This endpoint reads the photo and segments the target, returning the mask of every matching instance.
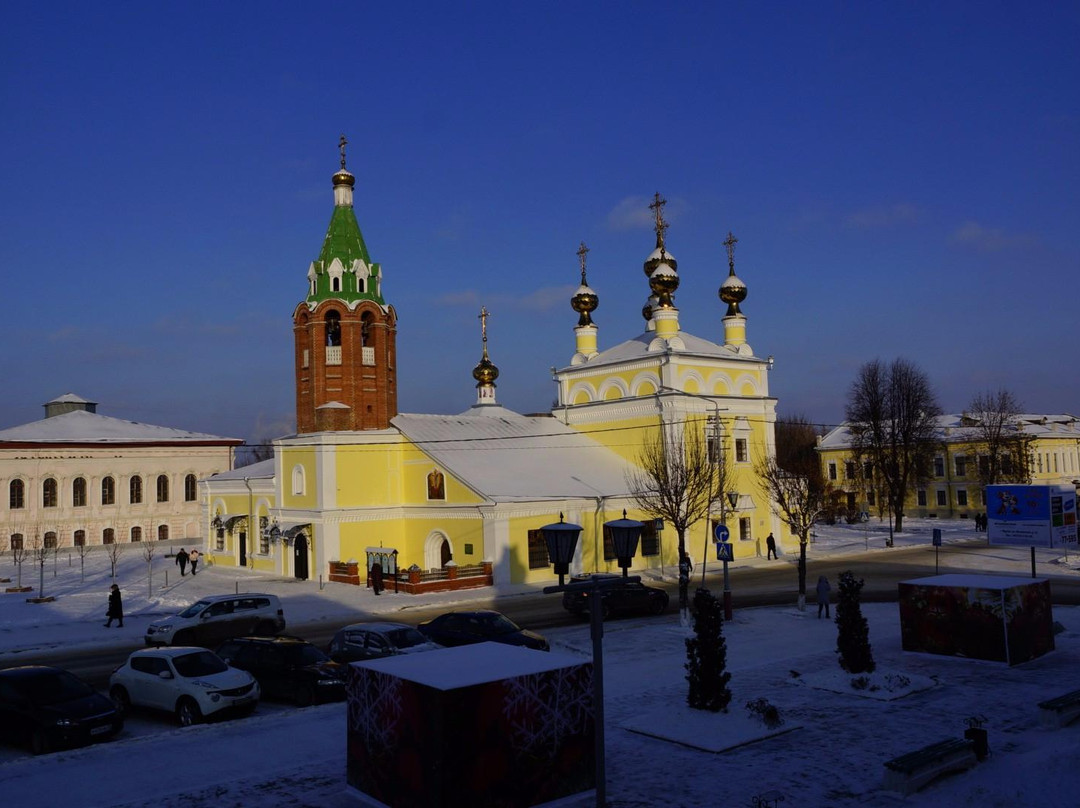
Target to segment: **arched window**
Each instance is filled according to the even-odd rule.
[[[169,529],[167,525],[163,524],[158,526],[158,540],[163,541],[168,540],[169,536]]]
[[[295,495],[303,495],[305,492],[305,476],[303,466],[299,465],[294,467],[292,475],[292,493]]]
[[[55,549],[57,546],[57,534],[53,531],[49,531],[44,534],[44,541],[43,546],[47,549]]]
[[[72,503],[73,507],[82,507],[86,505],[87,486],[85,478],[78,477],[73,480],[72,487]]]
[[[24,538],[22,533],[15,533],[10,536],[10,550],[22,550],[24,547]]]
[[[326,316],[326,346],[341,346],[341,335],[340,314],[336,311],[329,311]]]
[[[142,532],[141,527],[132,527],[130,531],[130,540],[133,542],[140,542],[142,539]]]
[[[42,490],[42,505],[46,508],[57,507],[57,481],[51,477],[44,480]]]
[[[107,528],[102,531],[102,543],[107,545],[108,544],[113,544],[115,540],[115,532],[113,528]]]
[[[102,481],[101,486],[101,505],[111,505],[115,504],[115,483],[114,478],[110,476],[106,476]]]
[[[18,479],[10,481],[9,490],[9,507],[12,509],[21,509],[25,507],[25,485],[23,481]]]
[[[86,536],[85,530],[75,530],[73,536],[73,546],[78,547],[85,546],[86,540],[85,542]]]
[[[360,337],[361,339],[361,347],[367,347],[371,345],[371,330],[373,319],[370,312],[365,312],[361,317]]]
[[[133,476],[130,481],[129,490],[129,502],[132,504],[140,504],[142,501],[142,481],[140,476]]]
[[[165,475],[158,475],[156,482],[156,492],[157,502],[161,503],[169,501],[169,478]]]
[[[197,477],[193,474],[189,474],[185,476],[184,491],[184,498],[185,502],[192,502],[197,500]]]

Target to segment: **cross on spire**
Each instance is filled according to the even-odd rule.
[[[344,134],[342,134],[339,140],[340,162],[341,170],[344,171],[346,167],[346,150],[345,148],[348,142]]]
[[[579,258],[581,271],[581,282],[583,286],[587,285],[586,280],[586,256],[589,251],[584,241],[581,241],[577,254]]]
[[[482,335],[483,353],[486,358],[487,355],[487,340],[486,325],[487,319],[490,315],[483,305],[479,317],[481,321]]]
[[[738,241],[729,230],[727,238],[723,243],[727,251],[729,262],[729,270],[731,274],[734,274],[734,256],[735,246]]]
[[[654,195],[654,200],[648,207],[654,211],[655,221],[654,227],[657,237],[657,247],[663,248],[666,229],[670,225],[663,219],[663,207],[668,201],[662,198],[658,191]]]

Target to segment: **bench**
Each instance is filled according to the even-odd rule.
[[[1066,726],[1080,716],[1080,690],[1076,690],[1058,697],[1038,703],[1042,724],[1047,727],[1058,728]]]
[[[919,790],[938,777],[947,773],[963,771],[976,764],[977,759],[973,741],[965,738],[956,738],[941,741],[885,762],[884,788],[909,794]]]

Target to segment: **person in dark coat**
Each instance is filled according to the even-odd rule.
[[[767,560],[772,559],[776,559],[778,558],[775,539],[771,531],[766,538],[767,552]]]
[[[816,587],[818,607],[818,618],[821,619],[823,608],[826,619],[830,617],[830,595],[831,587],[827,578],[825,575],[820,575]]]
[[[180,566],[181,575],[185,576],[186,567],[189,560],[189,556],[183,548],[180,548],[175,558],[175,563]]]
[[[372,588],[375,595],[380,595],[383,588],[383,571],[381,563],[376,562],[371,569]]]
[[[118,620],[118,627],[123,627],[123,611],[121,595],[119,588],[117,584],[112,584],[108,598],[107,622],[103,626],[111,628],[111,624],[114,619]]]

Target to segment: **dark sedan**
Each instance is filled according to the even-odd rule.
[[[247,671],[257,680],[264,697],[290,700],[300,706],[345,699],[345,670],[314,645],[299,638],[286,636],[264,637],[238,637],[224,642],[216,652],[228,665]]]
[[[109,698],[99,693],[73,674],[58,668],[43,666],[23,666],[0,671],[0,733],[6,742],[28,746],[35,755],[58,749],[74,747],[113,737],[123,729],[123,717]]]
[[[666,591],[637,582],[624,581],[621,576],[600,574],[596,576],[574,576],[572,582],[587,581],[591,577],[601,578],[607,585],[601,592],[601,612],[604,619],[617,615],[640,614],[662,614],[668,606],[669,596]],[[566,591],[563,596],[563,606],[571,613],[585,617],[589,615],[591,594],[587,591]]]
[[[521,628],[503,614],[492,610],[458,611],[446,613],[418,625],[419,630],[437,644],[449,647],[489,641],[547,651],[549,647],[548,641],[537,633]]]

